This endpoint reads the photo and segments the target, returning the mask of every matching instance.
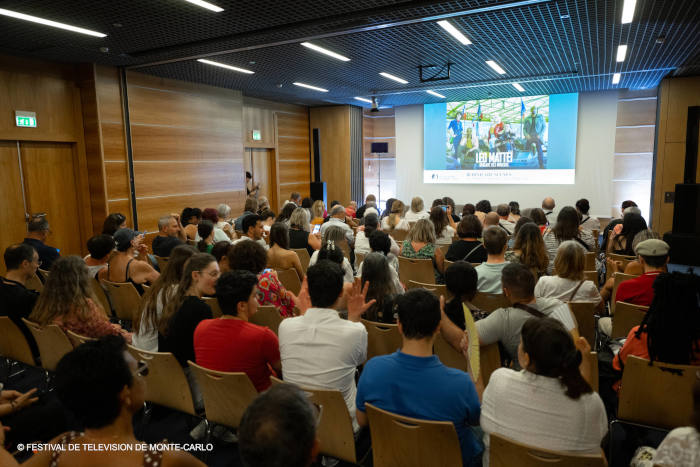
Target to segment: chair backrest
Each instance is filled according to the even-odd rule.
[[[494,311],[499,308],[511,307],[510,301],[506,298],[504,294],[497,294],[481,292],[477,292],[474,298],[471,302],[474,306],[481,310],[485,311],[489,313]]]
[[[290,291],[296,295],[298,295],[301,289],[301,281],[295,269],[291,268],[290,269],[280,270],[276,270],[277,274],[279,280],[286,289]]]
[[[631,262],[636,260],[636,257],[609,253],[605,256],[613,261],[620,262],[622,266],[620,270],[624,270],[626,268],[627,264]],[[613,276],[612,275],[610,268],[606,268],[606,280]]]
[[[43,284],[39,278],[37,274],[34,274],[26,281],[25,286],[28,290],[33,290],[39,292],[43,291]]]
[[[145,361],[149,367],[149,373],[145,376],[147,386],[145,399],[150,402],[196,416],[192,395],[188,381],[182,368],[172,353],[168,352],[152,352],[141,350],[129,345],[129,350],[137,361]]]
[[[282,318],[275,306],[267,306],[258,306],[256,313],[252,315],[249,319],[250,322],[261,326],[265,326],[272,330],[277,335]]]
[[[615,314],[612,320],[612,333],[611,337],[615,338],[620,337],[626,337],[631,329],[636,326],[641,324],[648,309],[646,306],[636,305],[625,302],[617,302],[615,305]]]
[[[601,455],[579,454],[573,454],[561,451],[554,451],[526,445],[504,437],[495,433],[490,433],[489,463],[491,467],[510,467],[514,466],[525,467],[559,466],[564,467],[602,467],[607,466],[607,460]]]
[[[23,318],[23,322],[27,325],[35,340],[40,354],[42,367],[49,371],[54,371],[59,360],[67,353],[73,350],[73,345],[67,336],[60,327],[54,324],[48,325],[43,327],[36,323]]]
[[[620,284],[625,281],[636,277],[638,276],[616,272],[613,276],[614,279],[612,295],[610,300],[611,314],[614,315],[615,311],[615,306],[617,290]]]
[[[155,255],[155,256],[158,266],[160,272],[163,273],[168,262],[169,258],[167,257],[163,257]]]
[[[592,271],[596,269],[595,261],[596,253],[594,252],[587,252],[585,253],[584,254],[584,270],[588,271]]]
[[[370,321],[362,319],[362,322],[367,330],[368,334],[367,359],[370,359],[376,356],[389,354],[393,353],[400,348],[402,344],[402,340],[396,324],[388,324]]]
[[[587,380],[595,392],[599,392],[599,374],[597,352],[592,351],[582,356],[588,360],[590,373],[588,376]]]
[[[692,388],[696,378],[697,366],[685,365],[678,365],[656,362],[651,367],[648,360],[628,355],[623,373],[621,390],[619,395],[618,416],[621,420],[670,429],[681,426],[688,426],[691,422],[690,417],[693,412],[693,405]]]
[[[193,372],[202,394],[205,408],[206,418],[211,422],[234,428],[238,428],[242,416],[246,409],[258,395],[258,393],[247,374],[243,372],[223,372],[207,369],[188,360],[189,369]]]
[[[365,258],[366,254],[362,253],[357,253],[356,251],[355,256],[355,263],[359,268],[359,265],[361,265]]]
[[[357,463],[355,443],[352,421],[342,394],[339,390],[317,389],[302,387],[301,389],[306,392],[310,400],[315,404],[321,407],[321,414],[317,430],[317,436],[319,440],[321,453],[353,464]],[[271,375],[270,379],[273,385],[278,384],[286,384],[281,380]]]
[[[580,335],[586,338],[591,347],[595,347],[595,312],[597,308],[597,304],[593,302],[569,302],[568,305],[575,319]]]
[[[407,289],[411,289],[420,288],[425,289],[431,292],[438,297],[443,296],[445,297],[445,300],[449,300],[453,297],[449,292],[444,284],[427,283],[423,283],[412,280],[409,280],[406,284]]]
[[[491,375],[494,371],[502,366],[499,347],[497,342],[485,346],[481,346],[479,350],[480,362],[480,370],[485,388],[487,386]]]
[[[306,248],[303,248],[299,249],[292,249],[297,255],[300,261],[302,270],[305,274],[307,270],[309,265],[310,260],[310,256]]]
[[[594,285],[598,286],[598,272],[595,270],[586,270],[582,273],[584,274],[584,278],[585,280],[589,280],[594,283]]]
[[[133,284],[129,282],[119,283],[103,280],[102,282],[105,286],[112,305],[114,307],[115,315],[119,320],[132,320],[140,307],[141,297]]]
[[[442,244],[438,245],[438,246],[441,251],[442,251],[443,255],[447,255],[446,254],[449,249],[451,245],[449,244]]]
[[[406,285],[411,280],[428,284],[435,283],[434,269],[433,264],[431,259],[415,259],[398,256],[399,266],[399,271],[400,281]]]
[[[407,236],[409,231],[405,230],[392,230],[394,231],[387,232],[397,243],[401,243],[405,240]]]
[[[459,440],[453,422],[421,420],[402,416],[378,408],[369,403],[365,403],[371,433],[374,467],[390,467],[459,466],[463,465]]]
[[[35,362],[28,343],[23,333],[8,316],[0,316],[0,355],[7,358],[32,366],[34,366]]]
[[[106,312],[109,317],[114,315],[112,307],[108,297],[104,289],[98,280],[94,277],[90,279],[91,281],[92,289],[94,294],[98,300],[99,303]]]
[[[434,342],[433,350],[435,355],[437,355],[440,361],[446,366],[458,369],[467,372],[468,370],[468,365],[466,359],[462,353],[457,351],[444,339],[440,333],[438,333]]]
[[[96,340],[98,339],[78,334],[68,329],[65,331],[68,337],[75,347],[87,342]]]
[[[202,297],[202,299],[210,308],[212,312],[213,317],[216,318],[220,317],[222,314],[218,301],[215,297]]]

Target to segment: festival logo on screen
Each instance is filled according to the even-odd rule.
[[[447,103],[446,129],[447,133],[446,162],[446,170],[513,169],[547,169],[549,114],[549,96],[529,96],[523,97],[456,102]]]

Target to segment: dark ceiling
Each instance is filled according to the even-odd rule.
[[[632,24],[620,24],[623,0],[516,0],[411,1],[381,0],[325,1],[284,1],[210,0],[226,10],[217,14],[181,0],[111,1],[0,0],[0,7],[105,33],[105,38],[92,37],[0,16],[0,52],[70,62],[94,62],[121,66],[159,76],[242,90],[245,95],[312,105],[339,103],[365,105],[353,97],[378,95],[381,105],[400,105],[441,101],[424,91],[432,88],[452,100],[521,95],[510,83],[519,81],[528,95],[629,88],[655,87],[664,76],[700,74],[700,0],[638,0]],[[418,65],[440,65],[453,63],[449,80],[420,84]],[[438,19],[448,19],[473,42],[464,47],[437,25]],[[351,58],[344,63],[300,46],[305,39]],[[202,57],[255,71],[250,76],[196,62]],[[295,80],[329,89],[326,94],[292,85]],[[622,64],[615,61],[618,44],[628,44],[627,58]],[[410,81],[405,86],[378,75],[383,70]],[[484,61],[493,59],[507,71],[499,76]],[[622,73],[620,85],[612,85],[612,73]]]

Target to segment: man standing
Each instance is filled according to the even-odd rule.
[[[159,234],[153,239],[152,246],[153,253],[157,256],[165,258],[169,257],[172,249],[179,245],[186,243],[187,239],[178,214],[173,213],[169,215],[161,217],[158,222]]]
[[[261,216],[254,214],[250,214],[245,216],[242,222],[243,235],[238,239],[233,242],[234,245],[242,241],[255,241],[265,248],[267,251],[268,246],[263,238],[263,228]]]
[[[452,135],[453,156],[456,160],[459,156],[459,148],[463,133],[463,124],[461,121],[462,114],[458,111],[455,115],[454,119],[450,123],[448,127],[448,131],[450,131]]]
[[[402,338],[401,349],[392,354],[375,357],[366,363],[359,381],[356,400],[358,422],[362,427],[368,424],[365,403],[369,403],[384,410],[404,416],[421,419],[453,422],[460,441],[463,465],[468,465],[483,450],[468,425],[478,425],[480,416],[480,401],[474,384],[468,373],[444,366],[433,352],[434,341],[440,329],[441,313],[439,301],[434,295],[424,289],[414,289],[396,298],[395,306],[398,310],[398,328]]]
[[[354,243],[354,237],[352,228],[346,223],[346,214],[345,209],[341,204],[337,204],[331,208],[329,220],[321,226],[320,232],[323,237],[325,231],[331,226],[339,226],[344,230],[345,236],[348,242],[348,246],[352,247]]]
[[[28,223],[28,231],[27,236],[22,242],[34,248],[39,255],[39,259],[44,269],[49,270],[56,259],[60,257],[58,250],[54,247],[48,246],[45,243],[50,233],[50,226],[45,216],[35,217]]]
[[[531,114],[526,117],[523,124],[526,138],[526,146],[534,155],[534,151],[532,148],[533,143],[536,147],[539,166],[540,170],[545,168],[543,157],[543,154],[541,136],[545,129],[546,124],[543,116],[537,112],[536,106],[531,106]]]

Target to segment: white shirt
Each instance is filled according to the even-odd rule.
[[[344,273],[344,282],[353,283],[353,270],[351,265],[348,259],[344,256],[341,267]],[[312,255],[309,262],[309,267],[315,265],[318,260],[319,250],[316,250]]]
[[[435,243],[439,245],[451,245],[453,241],[456,232],[453,226],[447,225],[440,234],[437,238]]]
[[[355,253],[368,254],[372,251],[370,246],[369,239],[362,230],[358,230],[358,231],[355,237],[355,242],[354,249]],[[397,257],[400,253],[400,247],[393,238],[389,235],[390,243],[391,241],[390,253]],[[355,268],[360,267],[356,260]],[[396,260],[396,261],[398,265],[398,260]]]
[[[405,218],[401,218],[394,228],[393,230],[406,230],[406,231],[410,230],[410,225]],[[388,220],[389,222],[389,216],[382,218],[381,226],[382,230],[383,230],[388,232],[392,230],[389,225]]]
[[[417,213],[411,210],[410,210],[406,212],[404,219],[407,221],[412,222],[417,221],[421,219],[428,219],[429,217],[429,213],[425,211],[419,212]]]
[[[147,351],[156,352],[158,351],[158,328],[151,328],[147,322],[145,313],[142,313],[141,318],[140,325],[138,333],[135,332],[132,337],[132,342],[133,346],[139,349]],[[163,293],[164,289],[161,289],[156,298],[156,323],[160,320],[164,306],[163,299]],[[177,283],[169,287],[168,299],[172,299],[178,287]]]
[[[515,441],[531,446],[544,449],[570,452],[574,454],[601,454],[600,444],[608,429],[605,408],[599,395],[595,392],[583,395],[576,400],[566,396],[564,388],[557,378],[546,377],[526,371],[515,371],[504,367],[493,372],[483,395],[480,424],[485,434],[484,438],[485,448],[483,460],[484,466],[488,467],[490,438],[490,433],[497,433]]]
[[[592,281],[586,279],[578,289],[572,300],[571,296],[574,290],[578,285],[580,281],[568,279],[557,276],[543,276],[538,280],[534,291],[535,297],[544,297],[555,298],[565,302],[573,301],[580,302],[590,302],[599,303],[601,299],[600,293]]]
[[[214,235],[213,239],[215,244],[216,243],[221,241],[225,241],[229,243],[233,242],[232,241],[228,236],[223,230],[216,226],[213,228]],[[195,236],[195,242],[200,242],[201,238],[198,233]]]
[[[355,380],[356,368],[367,360],[367,332],[363,324],[341,319],[336,310],[319,308],[309,308],[303,316],[284,319],[280,324],[278,332],[282,369],[285,381],[305,387],[327,389],[337,389],[341,391],[353,421],[353,425],[357,431],[355,411],[356,387]]]
[[[352,246],[354,242],[354,236],[352,228],[348,225],[342,220],[338,218],[331,217],[328,221],[322,224],[320,231],[322,238],[325,231],[331,226],[337,226],[343,229],[349,246]]]
[[[585,230],[587,231],[598,230],[600,233],[600,223],[598,219],[594,217],[590,217],[589,215],[583,215],[583,219],[587,219],[585,221],[581,223],[581,227]]]
[[[499,221],[499,225],[504,229],[505,229],[508,235],[513,235],[515,224],[512,222],[508,220],[500,219]]]
[[[694,467],[700,465],[700,435],[694,427],[681,427],[673,430],[667,435],[657,449],[656,454],[653,459],[654,465],[658,464],[664,467]]]
[[[265,241],[264,239],[254,240],[251,238],[244,235],[232,242],[233,246],[234,245],[242,241],[254,241],[261,245],[262,246],[268,251],[269,247]]]

